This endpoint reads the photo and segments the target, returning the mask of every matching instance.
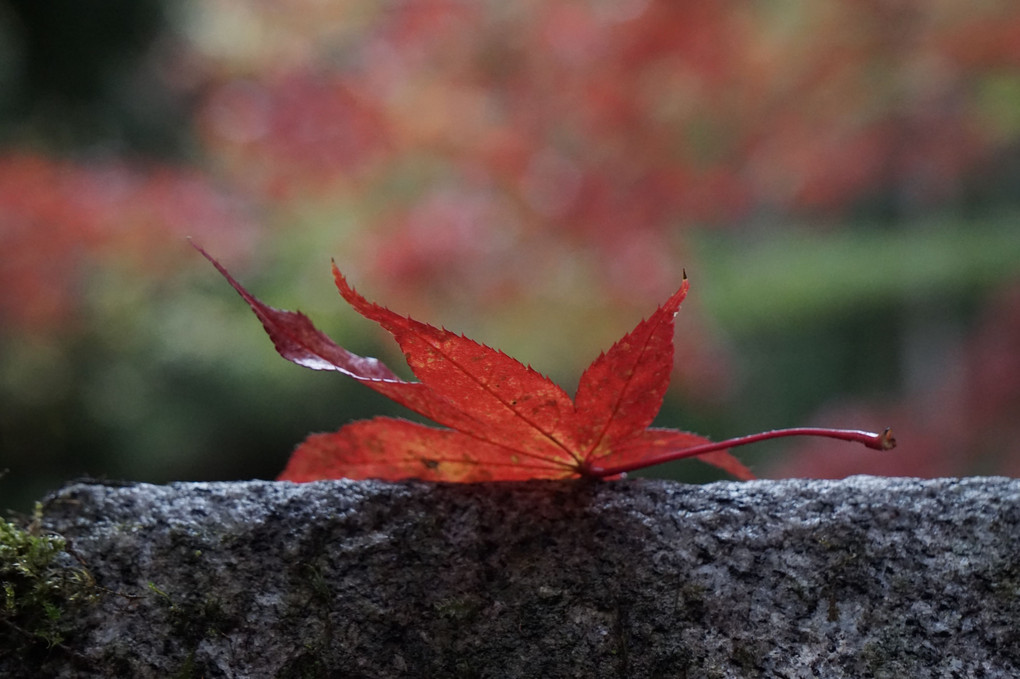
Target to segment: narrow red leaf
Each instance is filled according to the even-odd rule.
[[[457,334],[404,317],[366,300],[352,288],[334,264],[333,271],[335,282],[341,294],[361,315],[378,323],[393,335],[403,351],[409,366],[422,383],[462,412],[468,412],[485,427],[484,432],[473,432],[489,442],[559,459],[582,462],[575,439],[574,406],[568,395],[557,385],[533,369],[502,353]]]
[[[223,266],[197,244],[191,243],[212,264],[249,305],[259,319],[281,356],[294,363],[315,370],[335,370],[362,381],[386,381],[396,383],[404,383],[396,374],[377,359],[357,355],[342,348],[315,327],[303,313],[276,309],[264,304],[243,288]]]
[[[276,309],[263,303],[241,286],[221,264],[196,244],[191,244],[216,268],[247,303],[261,322],[279,354],[284,358],[298,365],[315,370],[330,370],[340,372],[359,381],[402,405],[431,419],[448,425],[469,428],[471,418],[463,412],[453,408],[421,383],[404,381],[378,359],[357,355],[342,348],[315,327],[303,313]]]
[[[586,449],[584,459],[590,462],[611,452],[617,443],[650,426],[661,407],[668,386],[673,365],[673,339],[676,314],[690,287],[685,274],[681,288],[651,316],[598,357],[582,374],[575,399],[576,409],[588,434],[581,439]]]

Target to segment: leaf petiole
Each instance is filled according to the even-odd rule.
[[[830,438],[860,443],[874,450],[889,450],[897,446],[890,427],[879,433],[854,430],[802,427],[767,431],[717,442],[713,442],[675,450],[613,467],[590,467],[585,475],[596,478],[606,478],[671,461],[688,458],[771,439],[798,436],[812,436]]]

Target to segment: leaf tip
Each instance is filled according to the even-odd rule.
[[[346,277],[339,268],[334,258],[331,258],[331,266],[334,283],[341,295],[348,303],[357,308],[360,303],[368,303],[349,282]]]

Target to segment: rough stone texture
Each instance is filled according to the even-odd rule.
[[[0,667],[0,677],[255,677],[1020,677],[1020,481],[1000,478],[921,480],[856,477],[840,482],[802,481],[732,483],[692,486],[660,481],[454,485],[336,481],[301,485],[265,482],[111,486],[82,484],[66,487],[45,503],[45,527],[64,535],[106,593],[63,647],[15,667]]]

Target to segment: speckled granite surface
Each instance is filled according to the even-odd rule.
[[[0,663],[1,676],[266,677],[1020,677],[1020,481],[1000,478],[921,480],[856,477],[842,481],[765,481],[698,486],[638,480],[603,483],[542,482],[466,485],[335,481],[300,485],[264,482],[68,487],[46,500],[43,528],[62,534],[104,592],[61,647]]]

